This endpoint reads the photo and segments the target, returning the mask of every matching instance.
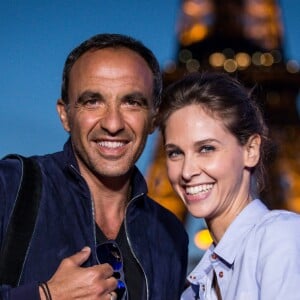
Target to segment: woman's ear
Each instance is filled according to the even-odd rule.
[[[245,146],[245,166],[251,168],[256,166],[259,160],[260,156],[261,137],[259,134],[255,134],[251,136],[250,136],[246,145]]]

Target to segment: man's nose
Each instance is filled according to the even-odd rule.
[[[122,130],[124,129],[124,118],[121,110],[119,106],[115,105],[111,105],[107,107],[104,115],[101,119],[101,127],[105,130],[111,134],[116,134]]]

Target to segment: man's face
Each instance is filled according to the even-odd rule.
[[[65,106],[62,101],[58,101],[57,108],[64,127],[70,134],[76,157],[82,174],[88,174],[93,173],[101,177],[117,177],[126,174],[133,166],[144,149],[148,133],[152,131],[152,122],[154,110],[153,105],[153,74],[144,59],[134,52],[126,48],[113,49],[106,48],[100,50],[90,51],[82,55],[75,63],[71,70],[68,90],[69,98],[69,105]]]

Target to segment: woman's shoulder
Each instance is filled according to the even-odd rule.
[[[300,240],[300,215],[294,212],[289,211],[285,210],[271,210],[262,217],[262,218],[256,225],[256,233],[263,235],[263,237],[270,239],[274,239],[283,238],[288,239],[289,237],[293,239],[297,236]]]

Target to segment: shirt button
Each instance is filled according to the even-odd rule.
[[[219,276],[221,279],[224,275],[222,271],[219,272]]]
[[[211,258],[215,260],[215,258],[216,260],[218,256],[217,255],[217,254],[213,253],[211,256]]]

